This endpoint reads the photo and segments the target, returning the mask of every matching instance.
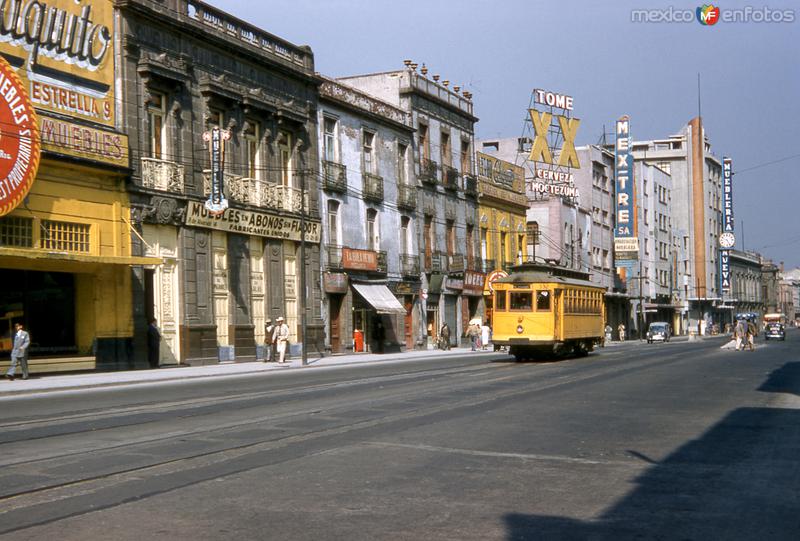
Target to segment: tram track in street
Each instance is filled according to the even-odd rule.
[[[282,389],[278,392],[295,396],[337,390],[379,386],[381,396],[368,396],[344,404],[310,405],[302,410],[224,422],[195,429],[170,432],[139,441],[131,439],[93,450],[77,449],[73,452],[3,465],[33,470],[61,466],[79,454],[85,462],[125,450],[126,455],[148,456],[148,446],[166,446],[188,440],[207,446],[203,452],[188,452],[160,460],[155,457],[145,463],[130,467],[117,467],[98,475],[78,475],[80,468],[75,468],[72,476],[0,495],[4,510],[0,515],[0,521],[10,513],[47,502],[59,501],[136,482],[144,477],[187,474],[197,483],[271,463],[264,455],[304,444],[312,446],[312,453],[326,450],[325,441],[351,438],[362,432],[388,430],[390,426],[413,420],[418,423],[445,413],[473,409],[494,401],[510,400],[519,395],[540,392],[594,379],[618,376],[633,370],[644,370],[653,365],[685,360],[685,348],[680,347],[668,358],[639,359],[636,363],[618,362],[630,356],[624,351],[602,354],[579,360],[554,363],[504,363],[472,364],[340,382]],[[260,429],[271,439],[233,444],[236,431]],[[229,402],[281,397],[274,390],[228,397]],[[322,425],[293,433],[285,428],[293,422],[320,418]],[[181,407],[194,408],[206,406],[215,399],[195,399],[175,402]],[[434,407],[414,407],[413,401],[430,400],[430,396],[440,396],[440,403]],[[107,413],[111,416],[141,411],[142,405]],[[55,422],[85,418],[85,414],[49,419]],[[364,412],[354,420],[348,418],[348,412]],[[422,379],[425,385],[413,390],[405,387],[420,383]],[[390,392],[386,385],[404,385]],[[131,425],[119,425],[105,429],[127,428]],[[198,417],[203,414],[195,412],[187,417]],[[34,420],[40,426],[48,420]],[[487,372],[493,376],[481,380]],[[212,445],[214,438],[221,439]]]

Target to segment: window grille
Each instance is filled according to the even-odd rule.
[[[86,253],[90,252],[90,225],[84,224],[42,220],[42,249],[81,253]]]
[[[20,217],[7,217],[0,220],[0,246],[32,248],[33,244],[33,219]]]

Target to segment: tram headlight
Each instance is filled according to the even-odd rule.
[[[518,325],[516,329],[516,330],[518,334],[522,334],[524,330],[522,325]]]

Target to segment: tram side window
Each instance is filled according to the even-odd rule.
[[[506,311],[506,290],[495,290],[495,310],[500,311]]]
[[[532,292],[520,292],[512,291],[510,294],[510,310],[531,311],[532,309]]]
[[[536,307],[537,311],[550,311],[550,292],[546,290],[537,290],[536,293]]]

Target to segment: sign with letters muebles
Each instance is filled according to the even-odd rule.
[[[41,154],[41,147],[36,114],[23,84],[14,69],[4,58],[0,56],[0,216],[7,214],[16,208],[29,192],[37,173]]]
[[[733,207],[732,196],[732,162],[730,158],[724,157],[723,162],[722,195],[722,232],[719,239],[720,248],[720,290],[725,293],[730,293],[731,286],[730,250],[735,244]]]
[[[639,257],[639,247],[636,224],[635,190],[633,172],[633,156],[631,151],[630,122],[628,115],[624,115],[616,122],[615,161],[616,196],[616,219],[614,231],[615,256],[615,267],[631,267]]]

